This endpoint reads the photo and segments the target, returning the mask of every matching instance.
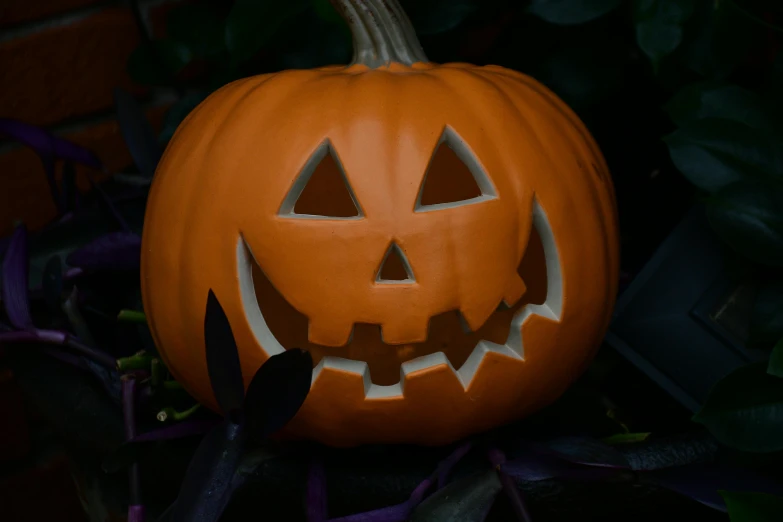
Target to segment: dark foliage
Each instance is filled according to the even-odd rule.
[[[572,106],[594,134],[613,172],[621,220],[624,282],[631,279],[694,201],[702,201],[713,229],[736,253],[735,263],[759,285],[749,342],[770,354],[769,360],[738,369],[721,381],[694,420],[626,362],[604,349],[584,377],[555,404],[525,420],[447,448],[373,447],[338,450],[302,443],[273,443],[268,439],[295,414],[309,390],[311,357],[293,349],[272,358],[258,370],[245,393],[234,338],[216,295],[205,296],[205,349],[210,379],[222,416],[202,410],[171,376],[158,356],[140,310],[138,276],[141,230],[147,189],[166,143],[189,112],[219,86],[248,75],[348,62],[351,55],[350,34],[327,0],[296,0],[287,2],[202,0],[178,6],[169,13],[165,40],[144,39],[127,64],[138,83],[173,88],[180,94],[158,137],[153,134],[138,102],[123,90],[115,93],[117,115],[137,173],[115,174],[89,194],[80,194],[74,184],[73,163],[103,169],[93,153],[26,123],[0,119],[0,132],[37,151],[61,215],[46,229],[29,234],[22,223],[1,245],[3,312],[0,335],[26,394],[74,451],[99,453],[102,479],[126,470],[129,520],[214,521],[257,519],[322,521],[653,520],[675,515],[697,520],[765,521],[783,517],[780,464],[783,453],[783,236],[783,51],[783,11],[775,1],[615,0],[402,0],[432,61],[503,65],[537,77]],[[56,162],[64,162],[62,183],[54,176]]]

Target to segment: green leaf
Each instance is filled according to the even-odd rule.
[[[655,68],[661,59],[675,51],[683,41],[683,30],[682,26],[693,14],[696,0],[636,0],[634,6],[637,44],[652,61]]]
[[[594,20],[607,14],[618,7],[622,3],[621,0],[532,0],[527,11],[550,23],[560,25],[573,25],[582,24]]]
[[[751,342],[756,348],[768,348],[774,345],[783,335],[783,281],[769,281],[761,287],[755,299],[749,327]]]
[[[716,118],[725,119],[744,124],[754,129],[771,131],[776,130],[779,125],[776,121],[769,107],[766,107],[760,96],[753,92],[734,85],[724,85],[711,82],[703,82],[689,85],[674,95],[664,107],[671,119],[679,126],[687,125],[694,120],[708,118]]]
[[[309,5],[308,0],[267,1],[251,0],[238,0],[234,5],[229,14],[225,24],[225,44],[230,54],[232,63],[237,65],[250,59],[267,43],[287,20],[303,12]]]
[[[783,450],[783,384],[781,380],[766,373],[766,363],[760,362],[751,364],[738,368],[722,379],[714,386],[701,410],[694,417],[694,421],[701,423],[723,444],[742,451],[753,452],[773,452]]]
[[[718,235],[739,253],[752,260],[765,265],[776,266],[783,266],[783,183],[769,184],[749,180],[738,182],[723,188],[706,201],[708,219]]]
[[[540,56],[534,66],[525,66],[534,76],[554,91],[571,107],[578,112],[597,106],[623,90],[625,83],[625,55],[612,39],[597,35],[588,41],[578,45],[565,45]]]
[[[778,377],[783,378],[783,338],[781,338],[773,349],[769,360],[767,372],[771,375]]]
[[[675,166],[684,174],[689,181],[698,187],[709,192],[714,192],[730,184],[743,179],[783,177],[783,145],[767,132],[758,131],[738,122],[720,118],[704,118],[689,123],[664,138]]]
[[[682,51],[683,60],[689,69],[706,78],[718,79],[728,77],[738,66],[746,60],[749,52],[759,44],[763,45],[766,37],[766,31],[760,30],[753,22],[738,14],[728,1],[707,1],[698,3],[695,16],[689,25]]]
[[[176,130],[189,113],[205,99],[209,94],[205,92],[195,92],[187,95],[180,99],[171,106],[164,117],[163,123],[159,138],[161,142],[168,142],[174,134]]]
[[[225,41],[223,37],[225,31],[223,18],[220,13],[209,4],[197,3],[195,4],[187,4],[176,7],[168,13],[166,27],[169,37],[186,45],[196,57],[217,58],[225,52]]]
[[[719,491],[725,502],[731,522],[779,522],[783,516],[783,497],[764,493]]]
[[[496,471],[492,469],[485,472],[454,481],[425,499],[412,513],[410,522],[483,522],[487,515],[497,495],[502,490],[502,485]]]
[[[127,67],[129,75],[137,83],[157,86],[168,85],[172,83],[175,75],[185,67],[192,60],[192,54],[190,50],[185,44],[169,39],[144,42],[134,50],[128,60]]]

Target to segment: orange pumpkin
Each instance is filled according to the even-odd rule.
[[[618,285],[618,234],[613,189],[604,159],[586,128],[561,100],[534,79],[501,67],[429,63],[408,20],[395,0],[332,0],[354,32],[355,58],[351,65],[287,71],[239,80],[219,89],[193,111],[177,130],[158,168],[149,199],[143,236],[142,295],[152,333],[167,366],[184,387],[203,404],[216,408],[207,373],[202,335],[207,294],[212,288],[229,316],[240,351],[246,383],[269,356],[295,346],[310,350],[315,362],[311,394],[283,435],[343,446],[370,443],[442,444],[522,417],[555,400],[590,362],[605,332]]]

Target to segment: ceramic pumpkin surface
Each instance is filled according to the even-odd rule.
[[[589,363],[606,329],[617,287],[618,237],[613,190],[605,162],[582,122],[552,93],[530,77],[500,67],[429,63],[397,2],[389,0],[333,0],[353,31],[355,54],[352,65],[288,71],[235,81],[214,93],[189,115],[172,139],[159,166],[150,194],[143,236],[142,281],[144,305],[155,341],[168,368],[192,395],[214,409],[204,353],[203,324],[207,296],[211,288],[225,308],[239,347],[246,382],[269,356],[294,347],[309,349],[315,362],[310,396],[283,435],[343,446],[372,442],[442,444],[505,423],[537,410],[558,397]]]

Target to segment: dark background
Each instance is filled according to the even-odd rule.
[[[706,204],[717,233],[731,248],[731,265],[764,288],[780,288],[783,219],[770,194],[780,198],[783,161],[779,148],[779,111],[783,101],[783,5],[774,0],[560,0],[556,1],[468,0],[401,0],[431,61],[502,65],[529,74],[550,87],[578,113],[598,141],[612,171],[620,214],[622,257],[621,289],[627,286],[694,203]],[[351,56],[350,34],[325,0],[256,1],[202,0],[103,1],[99,0],[0,0],[0,116],[39,126],[95,152],[105,169],[76,165],[76,183],[87,203],[95,200],[87,174],[118,200],[144,191],[144,168],[118,117],[113,90],[118,86],[135,97],[163,147],[185,114],[209,93],[231,80],[262,73],[348,62]],[[99,486],[88,470],[113,446],[117,428],[112,408],[90,395],[59,403],[48,376],[61,374],[52,361],[5,362],[0,351],[0,506],[9,505],[19,520],[84,520],[78,497],[100,521],[122,516],[123,485]],[[691,414],[607,346],[588,373],[559,404],[531,420],[524,430],[541,435],[587,433],[605,437],[618,429],[608,410],[632,431],[666,436],[692,430]],[[380,507],[413,488],[422,469],[431,467],[432,455],[417,461],[420,450],[407,448],[404,459],[387,452],[332,456],[334,467],[347,469],[336,488],[336,511],[342,514]],[[34,234],[60,216],[37,153],[0,134],[0,237],[8,236],[19,220]],[[687,499],[635,496],[605,488],[572,491],[570,496],[540,495],[537,520],[566,520],[585,507],[583,520],[649,519],[678,514],[704,520],[727,518]],[[152,503],[167,505],[193,448],[185,443],[145,478]],[[752,313],[757,319],[755,343],[767,350],[782,336],[783,291],[778,290]],[[117,288],[117,294],[87,304],[107,316],[137,304],[135,273],[92,281],[93,287]],[[144,341],[125,327],[99,323],[96,338],[118,356],[133,353]],[[350,483],[368,475],[380,484],[367,497],[350,499]],[[688,127],[701,117],[721,120],[700,134]],[[65,375],[60,384],[72,391],[83,384],[79,377]],[[728,86],[732,92],[712,102],[703,93]],[[498,521],[511,515],[502,501],[495,509]],[[756,465],[764,458],[744,456],[736,460]],[[723,120],[750,126],[741,134]],[[58,161],[55,171],[62,186],[64,164]],[[298,502],[298,489],[280,502]],[[573,511],[557,508],[561,502],[571,503]],[[782,424],[783,406],[774,417]],[[74,460],[81,471],[71,475]]]

